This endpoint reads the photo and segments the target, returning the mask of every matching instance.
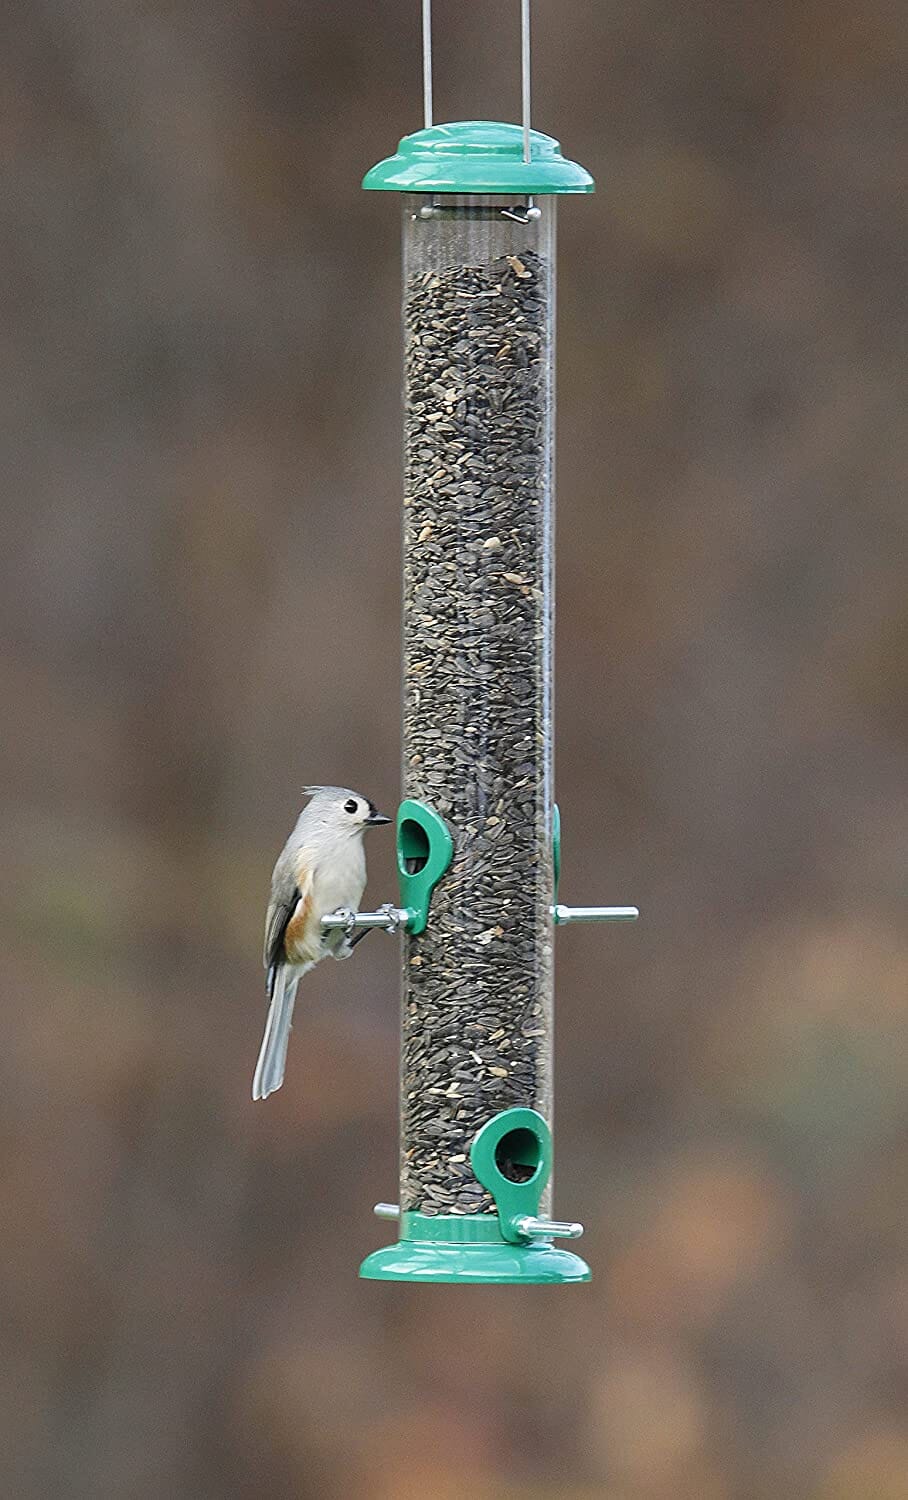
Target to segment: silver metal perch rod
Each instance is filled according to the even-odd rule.
[[[515,1226],[520,1233],[527,1236],[545,1236],[575,1239],[581,1237],[584,1232],[583,1225],[577,1222],[571,1222],[550,1220],[528,1216],[520,1216],[515,1221]]]
[[[578,1239],[584,1234],[584,1226],[578,1222],[558,1221],[524,1215],[515,1220],[515,1226],[519,1233],[528,1237],[536,1237],[540,1236]],[[399,1205],[387,1202],[380,1202],[374,1205],[373,1214],[380,1219],[396,1222],[400,1220],[401,1215]]]
[[[411,914],[407,909],[395,907],[392,903],[386,903],[376,911],[366,912],[356,912],[346,909],[339,909],[322,917],[321,924],[325,930],[342,929],[352,932],[356,928],[370,929],[375,928],[382,929],[390,933],[396,933],[406,926]]]
[[[556,924],[563,925],[573,922],[630,921],[637,920],[640,914],[637,906],[570,906],[558,903],[551,909]]]
[[[395,907],[390,902],[375,911],[357,912],[340,909],[322,917],[321,924],[325,930],[342,929],[352,932],[355,928],[368,929],[376,928],[394,934],[405,928],[411,915],[407,909]],[[570,906],[558,903],[550,909],[556,925],[566,925],[573,922],[628,921],[636,920],[640,914],[637,906]]]

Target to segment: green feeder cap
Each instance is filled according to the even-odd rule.
[[[374,166],[364,177],[363,187],[368,190],[429,193],[545,195],[594,192],[594,178],[580,165],[564,158],[557,140],[536,130],[530,132],[530,161],[525,163],[523,130],[519,125],[499,122],[472,121],[435,125],[402,138],[397,153]]]

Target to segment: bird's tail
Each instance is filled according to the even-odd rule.
[[[291,967],[283,963],[276,966],[269,975],[270,1001],[262,1043],[253,1079],[252,1096],[254,1100],[264,1099],[279,1088],[283,1081],[296,992],[298,981],[307,966]]]

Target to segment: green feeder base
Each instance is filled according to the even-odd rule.
[[[431,1216],[410,1212],[402,1214],[400,1243],[374,1251],[361,1265],[359,1274],[363,1279],[444,1283],[503,1284],[558,1284],[590,1281],[591,1272],[585,1262],[572,1252],[560,1249],[543,1238],[521,1244],[508,1243],[500,1233],[498,1214]]]

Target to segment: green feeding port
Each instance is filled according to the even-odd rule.
[[[551,1172],[553,1151],[551,1131],[543,1116],[531,1108],[514,1107],[500,1112],[487,1122],[477,1134],[471,1146],[470,1159],[476,1178],[491,1193],[497,1208],[503,1238],[520,1244],[525,1238],[516,1227],[517,1220],[525,1216],[534,1218],[538,1215],[540,1202]]]
[[[453,856],[453,839],[445,821],[429,805],[414,799],[406,799],[400,805],[397,817],[397,856],[400,903],[410,914],[407,925],[409,933],[418,934],[425,930],[432,894],[438,882],[446,872]]]

